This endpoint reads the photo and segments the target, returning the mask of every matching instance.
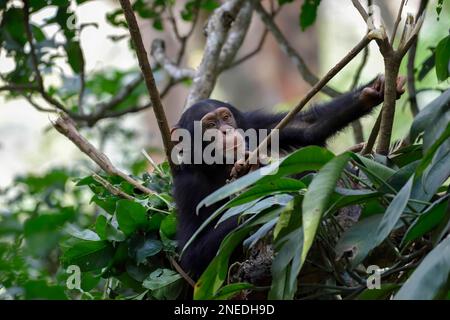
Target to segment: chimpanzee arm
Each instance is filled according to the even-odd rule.
[[[327,103],[315,107],[311,110],[317,115],[317,120],[304,131],[304,140],[309,144],[322,144],[331,136],[345,127],[352,122],[371,112],[376,106],[383,102],[384,94],[384,76],[379,76],[375,81],[359,89],[341,96]],[[396,90],[398,100],[404,91],[405,77],[398,77]]]

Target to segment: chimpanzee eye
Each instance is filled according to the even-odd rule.
[[[208,128],[214,128],[216,126],[214,122],[209,122],[207,125]]]

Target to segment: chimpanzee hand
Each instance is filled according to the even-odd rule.
[[[364,107],[368,108],[372,108],[383,102],[384,98],[384,93],[385,79],[383,75],[379,75],[375,80],[370,86],[366,87],[361,91],[359,99],[363,103]],[[401,95],[405,92],[404,85],[406,81],[406,78],[402,76],[399,76],[396,81],[396,85],[397,99],[399,99]]]
[[[251,164],[247,163],[247,160],[251,152],[247,151],[245,153],[245,158],[236,161],[231,171],[230,176],[231,179],[237,179],[245,175],[250,172],[254,171],[258,169],[262,166],[261,157],[262,156],[258,157],[257,164]]]

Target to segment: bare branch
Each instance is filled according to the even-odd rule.
[[[129,0],[120,0],[121,5],[128,25],[131,37],[138,59],[141,70],[144,76],[144,80],[146,84],[150,97],[161,134],[167,159],[172,169],[175,169],[171,158],[172,142],[170,136],[170,131],[165,114],[155,82],[152,71],[142,39],[135,15],[134,15],[132,7]]]
[[[243,63],[254,56],[262,50],[264,44],[268,34],[269,34],[269,31],[266,27],[258,43],[257,47],[250,52],[240,58],[236,60],[231,64],[229,65],[228,69],[230,69],[242,63]]]
[[[381,111],[377,118],[375,123],[370,134],[367,142],[364,148],[361,152],[363,155],[372,153],[380,128],[381,121],[382,117],[382,114]]]
[[[154,192],[144,186],[126,174],[114,167],[114,166],[106,155],[98,150],[86,139],[81,135],[75,127],[73,120],[68,115],[61,113],[59,118],[54,122],[52,124],[56,130],[65,136],[70,140],[84,153],[90,158],[103,170],[108,174],[119,176],[136,188],[147,194],[153,194]]]
[[[38,90],[43,98],[49,103],[53,105],[56,108],[66,112],[65,108],[60,102],[49,95],[45,90],[42,76],[39,69],[39,64],[34,43],[33,35],[31,29],[29,21],[30,9],[28,0],[23,0],[24,5],[23,9],[24,15],[24,23],[27,40],[30,46],[30,55],[36,79]]]
[[[205,31],[207,38],[205,48],[202,60],[198,68],[195,76],[193,80],[193,84],[189,92],[185,105],[185,109],[189,108],[194,103],[209,96],[215,85],[219,73],[218,64],[219,59],[222,48],[227,39],[227,35],[232,23],[236,17],[245,0],[228,0],[215,10],[209,19]]]
[[[151,54],[157,63],[168,73],[170,77],[174,80],[192,79],[195,75],[195,70],[188,68],[181,68],[173,62],[166,56],[164,40],[160,39],[155,39],[152,43],[151,50]]]
[[[373,24],[373,21],[369,14],[366,11],[359,1],[360,0],[352,0],[352,2],[355,7],[360,14],[363,19],[366,23],[368,27],[369,30],[374,30],[375,28]]]
[[[7,84],[9,85],[2,86],[0,87],[0,91],[21,92],[28,91],[36,91],[39,89],[38,86],[31,84]]]
[[[415,83],[415,60],[417,48],[417,37],[411,47],[409,51],[407,65],[407,86],[410,104],[411,113],[412,113],[414,118],[418,114],[419,110],[417,100],[417,95]]]
[[[95,173],[92,173],[92,175],[93,179],[99,183],[107,190],[112,194],[119,197],[130,200],[134,200],[135,198],[129,195],[113,185],[103,178]]]
[[[220,53],[218,70],[222,70],[226,68],[231,64],[243,42],[246,35],[252,18],[253,8],[253,4],[254,0],[244,3],[230,29],[228,32],[227,38],[224,44]]]
[[[397,31],[400,21],[401,21],[401,17],[405,3],[406,0],[402,0],[399,8],[397,16],[392,33],[390,41],[390,44],[393,45]]]
[[[273,18],[262,6],[258,1],[255,5],[255,9],[258,13],[266,26],[270,31],[273,35],[277,41],[279,45],[281,50],[287,55],[296,66],[299,72],[302,76],[304,80],[313,86],[318,82],[318,78],[310,71],[307,65],[303,59],[295,49],[289,43],[273,20]],[[321,88],[321,91],[330,96],[335,97],[341,94],[341,93],[334,89],[328,86],[324,86],[326,87]]]
[[[37,103],[32,99],[31,95],[24,95],[24,98],[37,110],[42,112],[53,113],[58,112],[57,109],[51,109],[43,107]]]
[[[169,257],[169,259],[172,265],[175,269],[186,281],[193,289],[195,286],[195,281],[193,281],[191,277],[185,272],[173,257]]]

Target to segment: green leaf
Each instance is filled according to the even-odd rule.
[[[319,0],[305,0],[301,8],[300,16],[299,20],[300,26],[303,31],[305,30],[315,22],[317,15],[318,6],[319,6],[321,1]]]
[[[168,269],[158,269],[153,272],[143,281],[142,286],[149,289],[154,297],[158,299],[175,299],[180,293],[182,289],[182,277],[176,272],[172,270]]]
[[[415,118],[410,130],[410,137],[411,141],[416,140],[420,133],[432,127],[436,122],[448,109],[448,105],[450,101],[450,88],[443,93],[424,107]]]
[[[298,180],[289,178],[280,178],[280,179],[263,184],[258,184],[237,196],[230,201],[225,205],[223,209],[224,209],[247,203],[256,199],[258,199],[268,195],[273,195],[277,193],[284,193],[297,192],[302,189],[306,188],[306,185],[302,182]]]
[[[318,170],[327,162],[333,158],[333,154],[329,151],[327,149],[315,146],[309,146],[296,151],[279,161],[254,171],[231,183],[217,190],[208,196],[199,203],[197,210],[203,206],[209,206],[230,196],[244,189],[257,182],[262,183],[276,180],[283,176],[285,176],[312,170]]]
[[[275,209],[253,219],[249,219],[236,229],[227,235],[222,242],[216,255],[198,280],[194,288],[194,299],[199,300],[212,299],[218,291],[225,280],[227,275],[229,259],[234,250],[256,225],[264,224],[272,219],[279,214],[279,210]]]
[[[113,258],[114,250],[111,244],[106,241],[94,241],[78,240],[65,250],[61,259],[65,267],[72,265],[76,265],[80,267],[81,271],[91,271],[100,269],[108,265]]]
[[[435,54],[436,74],[439,81],[444,81],[449,77],[450,61],[450,35],[443,39],[439,42],[436,48]]]
[[[383,185],[383,182],[387,181],[396,171],[378,162],[362,156],[356,154],[352,154],[352,158],[356,161],[361,164],[360,168],[364,171],[374,184],[381,186]]]
[[[232,283],[221,288],[216,294],[213,299],[216,300],[226,300],[233,297],[234,296],[239,292],[243,291],[244,290],[250,290],[254,288],[254,285],[247,283],[239,282],[241,283]]]
[[[71,42],[67,42],[66,47],[65,45],[67,55],[67,59],[69,64],[74,72],[74,73],[79,74],[83,71],[85,65],[84,58],[82,50],[78,41],[69,41]]]
[[[116,212],[115,212],[119,226],[123,233],[128,236],[130,235],[138,229],[145,228],[147,225],[148,221],[145,207],[138,203],[132,200],[128,200],[124,199],[117,202]]]
[[[125,240],[126,238],[125,234],[119,230],[118,230],[116,226],[111,223],[106,216],[100,214],[97,218],[96,222],[95,227],[96,232],[102,240],[116,241],[120,242]]]
[[[380,289],[371,288],[371,289],[367,288],[360,294],[355,298],[358,300],[384,300],[388,299],[393,292],[394,291],[401,286],[399,284],[391,283],[385,283],[387,284],[382,284]]]
[[[303,242],[303,230],[301,226],[302,222],[301,205],[301,197],[297,196],[288,206],[286,206],[280,216],[284,215],[283,219],[288,221],[285,227],[282,227],[278,233],[274,243],[275,256],[272,265],[272,282],[268,297],[270,299],[293,299],[294,295],[297,290],[297,278],[302,266],[302,259],[301,261]]]
[[[344,254],[348,255],[353,267],[359,265],[373,248],[372,243],[376,236],[377,227],[378,227],[383,216],[380,214],[375,214],[359,221],[347,230],[341,237],[335,247],[336,255],[337,259],[340,259]]]
[[[146,239],[142,244],[142,245],[136,248],[136,262],[139,264],[145,261],[146,258],[149,257],[153,256],[160,252],[162,249],[162,245],[161,241],[153,239]]]
[[[433,299],[445,286],[448,291],[448,282],[450,271],[450,236],[447,236],[444,240],[429,253],[403,285],[394,298],[396,300],[426,300]]]
[[[303,216],[303,224],[304,240],[301,261],[304,262],[315,237],[316,232],[323,214],[327,207],[337,182],[346,165],[350,159],[350,153],[345,153],[336,157],[327,163],[318,173],[314,178],[305,194],[302,206]]]
[[[172,270],[168,269],[157,269],[149,275],[147,279],[143,281],[143,286],[151,290],[155,290],[160,289],[182,278],[178,273]]]
[[[66,232],[70,234],[71,236],[82,240],[91,241],[97,241],[101,240],[98,234],[93,231],[88,229],[80,230],[79,229],[79,228],[72,224],[69,224],[66,228]]]
[[[374,248],[383,242],[390,233],[393,230],[401,216],[408,203],[412,188],[413,182],[413,176],[408,181],[398,193],[387,208],[385,213],[378,227],[372,248]]]
[[[420,216],[410,227],[406,233],[402,241],[402,244],[406,244],[422,236],[440,224],[440,222],[444,220],[447,212],[447,202],[448,196],[436,200],[425,212],[423,212]]]
[[[30,300],[34,299],[45,300],[68,300],[64,290],[64,287],[60,286],[50,285],[44,280],[31,280],[26,282],[23,286],[25,293],[25,299]]]
[[[171,238],[174,236],[175,236],[177,228],[177,219],[175,215],[173,214],[171,214],[167,216],[162,220],[160,227],[161,232],[163,232],[165,236]]]

